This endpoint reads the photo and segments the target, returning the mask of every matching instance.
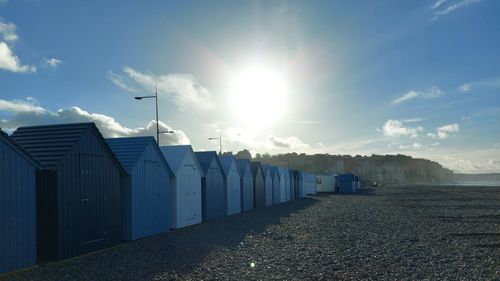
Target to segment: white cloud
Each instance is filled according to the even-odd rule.
[[[8,119],[0,120],[0,126],[9,130],[13,130],[18,127],[32,125],[52,124],[82,122],[95,122],[104,137],[114,137],[156,135],[156,121],[150,121],[145,127],[129,128],[122,125],[112,117],[102,114],[88,112],[76,106],[54,112],[39,106],[34,99],[30,98],[25,101],[16,100],[10,101],[0,99],[0,109],[9,113]],[[165,134],[160,137],[162,145],[173,144],[187,144],[191,141],[182,130],[174,130],[175,134]],[[160,130],[173,130],[169,125],[159,121]]]
[[[62,65],[62,61],[56,58],[52,58],[48,59],[49,58],[43,58],[43,66],[46,68],[50,68],[54,69],[58,68],[61,63]]]
[[[435,20],[442,16],[446,15],[457,10],[458,9],[473,5],[478,3],[482,1],[480,0],[462,0],[450,1],[451,3],[445,7],[443,5],[445,1],[440,1],[438,0],[431,8],[435,10],[434,13],[434,17],[430,20]],[[439,7],[443,7],[442,9]]]
[[[3,18],[0,17],[0,69],[18,73],[36,72],[36,67],[34,66],[22,65],[17,55],[13,51],[12,44],[19,39],[16,33],[16,27],[13,23],[5,22]]]
[[[464,92],[465,93],[473,91],[474,89],[481,88],[500,88],[500,78],[492,78],[494,79],[489,79],[472,82],[462,84],[458,89],[460,92]]]
[[[464,84],[459,87],[459,91],[464,92],[469,92],[472,88],[471,84],[466,84],[468,83]]]
[[[440,6],[444,4],[447,0],[438,0],[430,7],[433,9],[439,8]]]
[[[18,37],[16,33],[16,26],[12,23],[5,22],[3,18],[1,16],[0,18],[0,40],[8,42],[13,42],[18,40]]]
[[[456,124],[452,124],[446,125],[436,128],[436,133],[429,133],[426,135],[430,137],[433,139],[445,139],[459,132],[459,125],[455,123]]]
[[[403,123],[411,123],[420,122],[426,119],[422,118],[409,118],[407,119],[402,120]]]
[[[409,92],[396,99],[392,101],[392,104],[399,104],[399,103],[413,99],[419,96],[419,93],[415,91],[409,91]]]
[[[423,145],[419,143],[416,142],[409,145],[405,145],[401,144],[397,147],[400,149],[405,150],[411,149],[416,150],[422,149],[423,147]]]
[[[140,92],[136,89],[132,87],[127,85],[124,80],[122,76],[115,73],[111,71],[108,71],[106,77],[106,78],[120,88],[126,91],[133,93],[137,93]]]
[[[9,46],[4,42],[0,42],[0,69],[2,69],[13,72],[20,73],[32,72],[36,72],[36,67],[34,66],[22,65],[20,62],[19,58],[14,54]]]
[[[236,127],[229,127],[222,131],[223,142],[226,147],[239,147],[246,148],[252,151],[262,153],[267,152],[271,153],[282,152],[289,152],[293,151],[298,152],[304,152],[312,147],[308,144],[304,143],[301,139],[295,136],[284,137],[276,136],[271,134],[266,136],[258,133],[254,130]],[[212,130],[217,130],[218,126],[217,126]],[[234,145],[236,144],[242,144],[240,145]]]
[[[388,119],[384,124],[382,128],[383,129],[377,129],[377,131],[382,132],[384,136],[397,137],[409,137],[413,139],[418,137],[418,133],[424,129],[420,126],[416,127],[405,127],[403,122],[399,120],[392,119]]]
[[[29,97],[25,100],[19,100],[15,99],[11,101],[0,99],[0,111],[8,112],[13,113],[20,113],[33,112],[38,114],[46,112],[46,111],[43,107],[39,106],[37,102],[34,98],[30,97]]]
[[[135,92],[135,86],[138,86],[150,93],[154,92],[156,86],[158,90],[159,97],[164,97],[174,102],[181,111],[194,110],[199,112],[209,110],[215,106],[211,95],[205,87],[200,86],[194,76],[187,74],[178,74],[156,75],[149,71],[143,72],[134,69],[130,67],[124,67],[123,71],[127,76],[127,83],[124,77],[112,72],[108,72],[107,78],[122,89],[131,92]],[[130,86],[132,82],[134,86]]]
[[[278,149],[303,150],[311,147],[307,144],[301,141],[298,137],[294,136],[288,137],[283,138],[275,136],[269,136],[268,138],[268,142],[273,146]]]
[[[410,91],[403,95],[395,99],[390,103],[394,104],[397,104],[418,98],[423,99],[431,99],[436,98],[441,96],[445,93],[437,87],[433,86],[425,91],[413,91],[415,90]]]

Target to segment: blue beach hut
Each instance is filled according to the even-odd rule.
[[[229,215],[241,213],[241,190],[240,175],[236,165],[236,159],[232,156],[220,156],[219,158],[224,170],[224,186],[226,195],[226,215]]]
[[[160,149],[172,171],[174,176],[170,181],[170,227],[176,229],[196,224],[201,223],[202,219],[202,202],[201,179],[204,175],[201,167],[190,145],[176,145],[172,146],[161,146]]]
[[[105,139],[111,149],[129,175],[122,179],[122,194],[121,198],[122,226],[122,240],[134,240],[164,232],[168,232],[170,228],[170,198],[169,183],[173,173],[168,165],[155,140],[153,137],[127,137],[123,138]]]

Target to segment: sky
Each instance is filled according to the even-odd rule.
[[[192,144],[195,150],[219,150],[219,142],[207,138],[222,135],[224,152],[248,149],[253,153],[318,153],[363,155],[380,154],[402,154],[434,160],[457,172],[475,173],[500,172],[500,0],[349,1],[96,1],[0,0],[0,127],[11,134],[18,126],[94,121],[105,137],[155,135],[155,99],[134,100],[134,96],[149,96],[158,93],[160,130],[174,130],[175,134],[162,134],[160,144]]]

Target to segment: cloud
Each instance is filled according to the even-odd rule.
[[[18,40],[18,37],[16,33],[16,26],[12,23],[5,22],[3,18],[1,16],[0,18],[0,40],[8,42],[14,42]]]
[[[283,138],[275,136],[269,136],[268,138],[268,142],[273,146],[276,148],[281,149],[301,150],[310,148],[311,147],[307,144],[303,142],[297,137],[294,136],[290,137]]]
[[[459,132],[459,125],[455,123],[456,124],[443,125],[445,126],[437,127],[436,129],[436,133],[429,133],[426,135],[433,139],[445,139]]]
[[[421,126],[415,127],[405,127],[403,122],[399,120],[392,119],[388,119],[384,124],[382,128],[383,129],[377,129],[377,131],[382,132],[384,136],[397,137],[408,137],[412,139],[417,138],[420,131],[423,131],[423,128]]]
[[[295,136],[283,137],[272,135],[272,134],[265,136],[259,134],[254,130],[249,130],[244,128],[234,127],[229,127],[222,131],[223,142],[224,142],[226,146],[234,147],[234,145],[227,145],[230,143],[242,144],[246,148],[260,153],[267,152],[276,152],[291,151],[302,152],[312,147],[309,144],[305,143],[299,138]],[[219,130],[214,128],[213,128],[215,130]]]
[[[441,96],[445,93],[437,87],[433,86],[425,91],[413,91],[415,90],[410,91],[403,95],[395,99],[390,103],[394,104],[398,104],[414,99],[418,98],[423,99],[431,99],[436,98]]]
[[[471,84],[464,84],[459,87],[459,91],[464,92],[469,92],[472,88]]]
[[[120,88],[126,91],[133,93],[138,93],[139,91],[137,89],[127,85],[124,81],[123,77],[111,71],[108,71],[106,77],[106,78]]]
[[[438,0],[430,7],[433,9],[439,8],[440,6],[444,4],[447,0]]]
[[[434,11],[434,17],[430,19],[432,20],[430,21],[436,20],[440,17],[446,15],[455,11],[459,9],[479,3],[482,0],[463,0],[451,1],[447,3],[451,3],[445,7],[444,6],[443,4],[448,1],[438,0],[431,7]]]
[[[34,113],[39,114],[46,112],[47,111],[43,107],[39,106],[35,99],[31,97],[29,97],[25,100],[19,100],[15,99],[11,101],[0,99],[0,111],[8,112],[13,113],[23,113],[30,112]]]
[[[422,118],[409,118],[407,119],[402,120],[403,123],[411,123],[420,122],[426,119]]]
[[[34,66],[22,65],[17,55],[13,51],[12,44],[19,39],[16,33],[16,26],[12,23],[5,22],[3,18],[0,17],[0,69],[10,71],[15,73],[19,73],[36,72],[36,67]]]
[[[460,92],[467,93],[472,91],[475,89],[480,88],[485,88],[489,89],[494,88],[500,88],[500,78],[492,78],[494,79],[489,79],[478,81],[466,83],[462,84],[458,89]]]
[[[21,126],[68,123],[81,122],[95,122],[104,137],[147,136],[156,136],[156,121],[150,121],[145,127],[129,128],[122,125],[113,118],[104,114],[88,112],[76,106],[65,109],[60,109],[54,112],[42,107],[33,98],[29,98],[25,101],[17,100],[9,101],[0,99],[0,110],[10,113],[7,119],[0,120],[0,127],[11,130]],[[161,145],[174,144],[189,144],[190,140],[182,130],[174,130],[175,134],[165,134],[160,137]],[[169,125],[159,121],[160,130],[173,130]]]
[[[159,96],[173,101],[179,109],[183,111],[194,110],[200,112],[212,109],[215,106],[211,95],[207,89],[199,85],[195,77],[189,74],[176,74],[156,75],[149,71],[142,72],[129,67],[124,67],[123,71],[126,75],[126,79],[121,75],[108,71],[107,78],[120,88],[130,92],[136,92],[135,89],[137,86],[150,93],[154,92],[157,86]]]
[[[422,149],[424,146],[421,144],[416,142],[409,145],[405,145],[401,144],[397,147],[400,149],[405,150],[411,149],[416,150]]]
[[[43,66],[46,68],[50,68],[54,69],[58,68],[61,63],[62,65],[62,61],[56,58],[52,58],[48,59],[49,58],[43,58]]]

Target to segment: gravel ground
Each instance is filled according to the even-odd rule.
[[[319,195],[264,209],[258,210],[120,245],[114,248],[81,257],[49,264],[14,274],[1,276],[0,280],[171,280],[175,279],[196,280],[319,280],[343,279],[440,280],[500,280],[500,187],[431,187],[427,186],[368,189],[356,195]]]

